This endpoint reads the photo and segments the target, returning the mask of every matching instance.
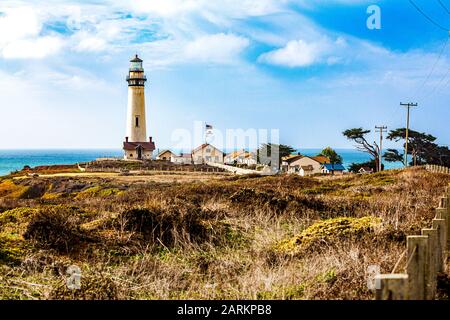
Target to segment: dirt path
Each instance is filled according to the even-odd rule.
[[[160,171],[159,171],[155,171],[153,172],[139,175],[135,173],[130,175],[120,175],[119,173],[107,172],[80,172],[66,173],[44,174],[39,175],[39,178],[65,177],[94,178],[103,178],[112,179],[125,182],[149,182],[147,181],[156,182],[182,182],[199,181],[216,180],[231,175],[228,173],[213,173],[191,172]],[[20,177],[16,177],[13,179],[34,179],[30,176],[21,176]]]

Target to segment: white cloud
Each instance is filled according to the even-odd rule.
[[[258,58],[259,62],[283,66],[294,67],[305,67],[313,64],[317,62],[325,52],[326,46],[320,42],[307,42],[303,40],[292,40],[287,43],[286,46],[263,54]]]
[[[106,50],[107,46],[107,42],[102,38],[95,36],[84,35],[82,36],[78,35],[77,38],[81,38],[80,39],[79,43],[75,46],[75,50],[77,51],[92,52],[97,52]]]
[[[0,17],[0,51],[2,56],[7,59],[38,58],[43,58],[59,51],[63,45],[63,41],[60,37],[54,36],[39,36],[43,24],[37,12],[32,7],[19,7],[17,8],[10,8],[5,10],[5,15]]]
[[[111,0],[112,3],[127,7],[136,12],[147,13],[164,17],[171,17],[193,13],[201,15],[211,16],[217,14],[230,17],[258,16],[275,13],[280,11],[289,0],[223,0],[219,1],[203,0],[141,0],[137,1],[121,0]]]
[[[236,60],[241,52],[249,45],[249,40],[246,38],[232,34],[219,33],[217,34],[202,36],[187,44],[185,48],[185,57],[189,60],[217,63],[230,63]]]
[[[3,16],[0,16],[0,45],[3,45],[12,41],[19,40],[27,37],[36,36],[40,32],[42,25],[36,13],[33,9],[25,7],[6,9]]]
[[[59,37],[53,36],[47,36],[43,37],[34,39],[27,39],[19,40],[12,42],[8,43],[3,49],[3,57],[9,59],[39,58],[43,58],[50,55],[58,52],[63,46],[63,41]]]
[[[193,0],[141,0],[139,1],[127,1],[133,10],[139,12],[149,13],[161,16],[172,16],[176,14],[187,12],[196,9],[199,5],[199,1]],[[118,2],[122,4],[123,0]]]

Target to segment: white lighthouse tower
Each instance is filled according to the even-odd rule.
[[[155,149],[155,145],[150,136],[147,141],[146,124],[145,91],[146,76],[144,75],[143,62],[137,55],[130,61],[129,73],[126,79],[128,83],[128,96],[127,119],[127,135],[124,144],[124,158],[127,160],[150,160]]]

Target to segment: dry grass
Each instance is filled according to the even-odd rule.
[[[434,215],[433,210],[449,180],[448,176],[429,173],[423,170],[409,169],[364,176],[349,176],[331,179],[302,178],[297,176],[259,177],[222,177],[200,181],[185,180],[174,183],[143,180],[130,182],[109,177],[78,176],[74,177],[42,177],[30,179],[4,180],[0,201],[0,298],[7,299],[370,299],[374,296],[366,286],[366,270],[369,265],[380,264],[382,272],[390,272],[405,248],[406,234],[419,234],[420,229],[428,226]],[[82,289],[75,292],[65,286],[66,268],[75,264],[82,269]],[[278,250],[280,245],[294,239],[309,244],[297,250]],[[17,198],[15,192],[24,188],[35,190]],[[290,241],[294,248],[298,241]],[[400,262],[399,270],[405,266]]]

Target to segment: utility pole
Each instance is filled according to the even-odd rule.
[[[413,107],[417,107],[418,105],[417,103],[413,103],[409,102],[411,103],[400,103],[400,106],[404,106],[407,107],[407,122],[405,138],[405,147],[404,162],[404,166],[407,167],[408,165],[407,159],[408,151],[408,144],[409,132],[410,114],[410,108]]]
[[[376,132],[379,131],[380,133],[379,153],[379,166],[378,171],[381,172],[382,170],[382,151],[383,133],[387,132],[387,126],[375,126],[375,130]]]

